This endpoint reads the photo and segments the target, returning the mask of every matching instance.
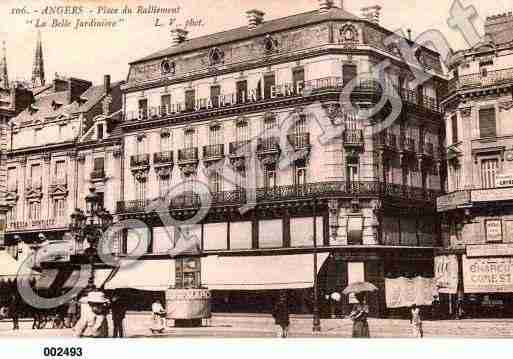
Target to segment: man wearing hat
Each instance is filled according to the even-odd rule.
[[[86,300],[91,310],[87,315],[82,316],[75,326],[75,335],[78,337],[107,338],[108,336],[108,325],[106,316],[107,310],[108,300],[103,292],[95,291],[91,291],[88,295]]]

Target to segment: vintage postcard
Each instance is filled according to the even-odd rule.
[[[513,60],[513,5],[511,1],[445,0],[283,0],[189,0],[3,0],[0,9],[0,338],[174,338],[178,337],[267,338],[513,338]],[[45,347],[44,356],[82,356],[81,347]]]

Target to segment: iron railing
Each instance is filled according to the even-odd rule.
[[[203,158],[205,159],[218,158],[224,157],[224,144],[216,144],[212,145],[209,145],[203,146]]]
[[[264,138],[259,138],[258,141],[257,149],[257,153],[278,152],[280,149],[279,142],[279,138],[277,137],[268,137]]]
[[[150,161],[150,157],[149,154],[142,154],[140,155],[135,155],[131,156],[130,161],[131,168],[132,167],[138,167],[149,166]]]
[[[153,156],[153,162],[155,165],[160,164],[166,164],[173,163],[173,151],[161,151],[163,152],[154,153]]]
[[[250,153],[251,149],[250,144],[250,140],[245,140],[247,141],[239,141],[231,142],[229,145],[229,152],[230,156],[243,156],[246,154]]]
[[[386,149],[390,149],[394,150],[397,149],[397,137],[395,134],[384,131],[374,136],[374,143],[378,148],[380,147]]]
[[[343,141],[345,146],[363,146],[364,142],[363,130],[359,129],[345,129],[343,135]]]
[[[190,148],[180,149],[178,152],[178,160],[179,162],[183,162],[198,161],[198,148],[194,147]]]
[[[242,205],[248,200],[264,203],[316,198],[337,198],[344,197],[348,198],[363,197],[380,197],[391,198],[421,202],[434,203],[437,197],[441,195],[440,191],[402,185],[386,183],[375,181],[367,181],[349,182],[339,181],[337,182],[323,182],[300,185],[277,186],[270,188],[259,188],[254,191],[242,189],[231,191],[212,193],[212,205],[216,206],[225,205]],[[201,199],[197,194],[189,193],[168,200],[160,198],[153,200],[145,200],[123,201],[117,203],[117,213],[126,213],[143,212],[150,208],[158,208],[152,204],[156,201],[164,201],[165,206],[170,209],[198,208],[201,204]],[[247,198],[248,194],[252,198]]]
[[[294,134],[288,135],[288,140],[290,144],[293,148],[298,150],[301,149],[309,148],[311,147],[310,138],[310,134],[308,133],[298,133]]]
[[[449,92],[457,91],[458,90],[467,88],[486,87],[490,86],[508,84],[513,83],[513,68],[507,68],[505,69],[485,72],[469,74],[456,77],[450,80],[448,86]]]

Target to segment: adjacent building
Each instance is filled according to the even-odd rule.
[[[512,12],[488,17],[485,26],[486,37],[484,42],[470,49],[458,52],[451,59],[451,76],[448,93],[443,99],[447,138],[448,194],[438,198],[437,208],[442,217],[444,250],[437,259],[442,277],[453,278],[442,283],[441,292],[452,295],[453,303],[458,299],[466,305],[467,311],[485,312],[486,308],[497,311],[497,307],[507,309],[512,301],[513,282],[511,262],[513,235],[513,91],[513,17]],[[443,270],[445,264],[450,273]]]

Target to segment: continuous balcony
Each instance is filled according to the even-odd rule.
[[[198,152],[198,148],[194,147],[193,148],[189,148],[181,149],[178,151],[178,162],[181,164],[194,162],[198,162],[199,161]]]
[[[293,82],[280,83],[276,84],[272,96],[265,98],[261,91],[253,96],[247,96],[247,100],[242,102],[237,101],[237,93],[225,94],[214,101],[209,98],[195,98],[193,111],[186,106],[185,102],[179,102],[164,106],[156,106],[133,111],[127,111],[125,115],[125,121],[143,121],[162,118],[178,117],[190,115],[203,111],[216,111],[254,104],[261,104],[270,101],[298,98],[306,98],[334,92],[339,93],[346,89],[351,91],[351,97],[357,101],[361,99],[367,101],[379,101],[384,91],[378,81],[371,79],[362,79],[352,82],[349,88],[342,77],[331,76],[304,81],[302,90],[298,91]],[[435,99],[426,95],[420,96],[413,90],[395,88],[396,91],[386,91],[407,103],[432,111],[440,113],[441,109]]]
[[[401,136],[400,141],[400,148],[401,152],[406,153],[411,153],[409,154],[417,153],[416,144],[416,142],[414,138],[409,137],[405,136]]]
[[[214,145],[209,145],[203,146],[203,161],[215,161],[220,160],[224,158],[224,144],[212,144]]]
[[[161,151],[163,152],[154,153],[153,156],[153,161],[154,165],[158,166],[161,165],[172,165],[174,161],[173,156],[173,151]]]
[[[428,207],[434,207],[436,198],[440,195],[440,191],[426,189],[395,184],[389,184],[375,181],[365,182],[345,182],[327,182],[311,183],[300,186],[291,185],[287,186],[279,186],[271,188],[259,188],[254,191],[239,190],[222,192],[212,194],[212,206],[227,206],[231,205],[238,206],[246,204],[248,192],[257,203],[263,203],[291,201],[297,200],[343,198],[349,199],[356,198],[370,198],[374,197],[408,201],[417,204],[421,203]],[[137,201],[123,201],[117,203],[117,214],[145,212],[155,207],[155,201],[159,201],[171,210],[177,210],[201,207],[201,201],[198,195],[190,193],[173,198],[169,200],[158,198],[154,200]]]
[[[142,154],[140,155],[134,155],[130,157],[130,166],[133,168],[141,167],[145,167],[149,166],[150,162],[150,158],[149,154]]]
[[[294,134],[288,135],[288,140],[290,144],[294,149],[295,150],[308,150],[311,148],[310,137],[310,133],[296,133],[298,134]]]
[[[266,138],[262,138],[258,139],[257,152],[257,154],[278,153],[279,153],[280,149],[279,142],[280,141],[278,137],[268,137]]]
[[[513,67],[500,70],[486,72],[476,73],[455,77],[449,81],[448,90],[449,88],[449,93],[460,90],[464,90],[478,88],[483,88],[496,86],[509,85],[513,84]]]

